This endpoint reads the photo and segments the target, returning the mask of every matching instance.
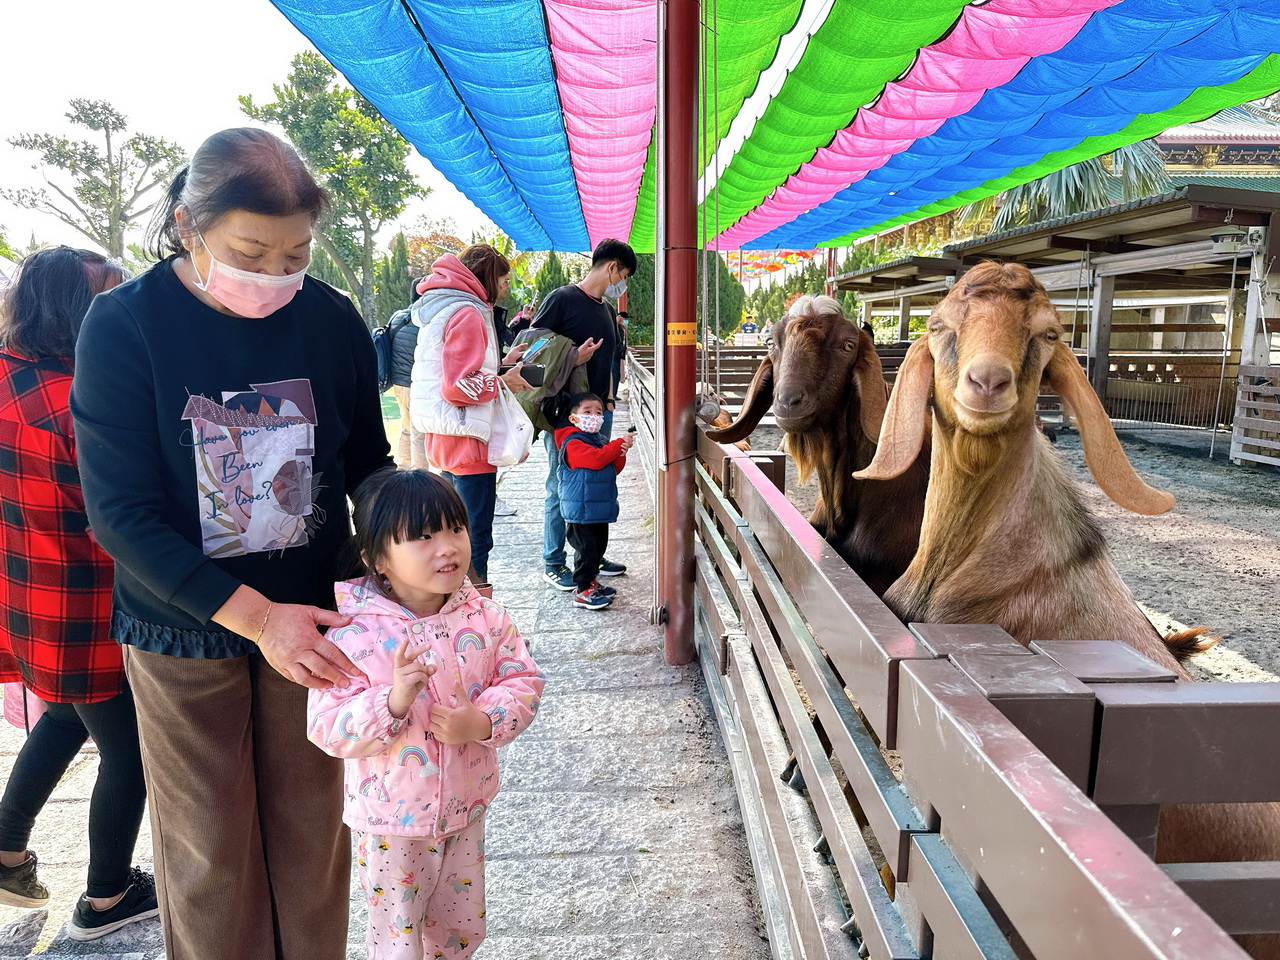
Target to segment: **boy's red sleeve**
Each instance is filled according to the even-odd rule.
[[[600,469],[625,458],[621,451],[621,440],[617,439],[610,442],[600,449],[580,440],[572,439],[564,445],[563,458],[570,468],[579,469]]]

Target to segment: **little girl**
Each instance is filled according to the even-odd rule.
[[[499,788],[497,749],[528,727],[538,708],[545,679],[502,605],[478,595],[465,576],[471,559],[466,507],[448,482],[424,470],[385,471],[370,478],[357,494],[354,522],[366,576],[336,585],[339,611],[352,617],[350,624],[327,634],[361,671],[349,686],[309,692],[309,738],[325,752],[345,760],[345,821],[357,835],[360,882],[368,900],[367,957],[371,960],[419,960],[424,957],[469,958],[485,937],[484,814]]]

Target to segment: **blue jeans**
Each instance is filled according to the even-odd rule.
[[[603,412],[604,421],[603,426],[600,432],[606,441],[610,440],[612,435],[612,430],[614,411],[606,408]]]
[[[467,511],[472,554],[471,565],[482,581],[487,581],[487,561],[493,545],[492,531],[496,496],[497,472],[457,475],[444,472],[443,476],[452,484],[463,501]]]
[[[548,462],[548,475],[545,488],[544,511],[544,544],[543,553],[545,566],[548,570],[566,565],[567,556],[565,547],[566,537],[566,527],[560,508],[559,485],[559,471],[561,463],[561,453],[551,432],[545,432],[543,436]]]

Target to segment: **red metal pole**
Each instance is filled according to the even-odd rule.
[[[699,56],[699,5],[697,0],[666,0],[665,63],[665,209],[658,212],[665,217],[665,241],[661,253],[665,270],[663,356],[665,367],[665,394],[662,400],[666,429],[665,470],[659,470],[657,505],[658,537],[658,605],[665,610],[665,657],[669,664],[686,664],[695,660],[693,599],[695,570],[693,544],[695,486],[693,416],[696,357],[696,276],[697,234],[695,110]]]

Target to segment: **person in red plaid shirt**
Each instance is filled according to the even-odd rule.
[[[128,278],[122,267],[98,254],[65,246],[39,251],[26,259],[0,310],[0,605],[0,681],[22,683],[49,704],[19,753],[0,804],[0,903],[29,907],[44,906],[50,894],[36,876],[36,857],[26,846],[36,819],[52,791],[91,734],[99,748],[100,764],[90,806],[88,883],[67,929],[72,940],[91,940],[159,912],[151,876],[131,866],[146,796],[133,700],[124,675],[121,652],[109,633],[113,577],[111,561],[90,536],[78,474],[69,405],[74,349],[81,322],[94,296]]]

